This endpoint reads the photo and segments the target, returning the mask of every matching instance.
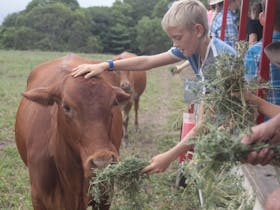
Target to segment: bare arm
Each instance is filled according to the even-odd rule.
[[[265,122],[255,126],[252,129],[252,133],[251,133],[243,138],[242,141],[245,144],[252,144],[256,142],[264,142],[272,144],[279,144],[280,142],[280,114],[277,115],[271,119]],[[258,152],[257,153],[256,151],[249,153],[245,160],[247,162],[253,164],[260,164],[264,165],[270,163],[273,158],[274,152],[267,148],[265,148]]]
[[[257,41],[257,34],[253,33],[249,34],[249,46],[250,46],[256,43]]]
[[[199,111],[199,116],[200,116],[198,124],[177,144],[174,147],[167,151],[152,158],[152,162],[146,167],[143,170],[144,173],[152,174],[155,173],[159,173],[165,171],[168,167],[172,161],[176,160],[178,156],[184,152],[186,152],[192,148],[192,145],[188,145],[187,143],[191,137],[193,137],[198,134],[197,133],[197,129],[199,128],[202,121],[203,116],[202,115],[203,111],[202,108],[200,108]],[[200,105],[200,107],[204,106]]]
[[[257,108],[259,112],[268,117],[271,118],[275,116],[280,113],[280,106],[267,102],[266,100],[259,97],[253,94],[248,92],[244,92],[246,100],[250,101],[249,102],[257,105]]]
[[[114,70],[138,70],[149,69],[165,65],[174,63],[180,61],[174,57],[168,52],[164,52],[164,53],[148,56],[139,56],[118,60],[114,61]],[[95,64],[83,64],[73,69],[73,71],[72,75],[75,77],[86,74],[85,75],[85,77],[88,78],[92,77],[98,74],[99,74],[105,70],[109,70],[109,66],[108,62],[101,62],[103,63]]]

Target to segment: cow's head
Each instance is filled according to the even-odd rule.
[[[128,93],[132,93],[133,91],[132,87],[133,89],[134,84],[131,84],[132,80],[130,79],[131,75],[131,72],[129,71],[119,71],[118,73],[120,77],[120,86],[124,91]],[[114,57],[113,60],[118,60],[125,59],[135,57],[138,55],[131,53],[127,52],[124,52]]]
[[[129,99],[129,95],[119,88],[113,87],[101,78],[85,79],[82,77],[75,78],[66,74],[64,79],[48,87],[32,89],[24,93],[23,96],[28,99],[48,107],[52,106],[56,118],[59,140],[63,140],[66,147],[69,147],[70,151],[82,162],[85,177],[89,177],[92,173],[92,169],[103,167],[110,163],[118,162],[118,146],[113,143],[111,133],[113,118],[117,118],[114,111],[117,105]],[[119,122],[122,123],[121,116]]]

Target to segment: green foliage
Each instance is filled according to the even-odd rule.
[[[164,12],[166,11],[171,0],[163,0],[159,1],[155,0],[130,0],[120,1],[116,0],[112,7],[101,7],[81,8],[76,0],[32,0],[22,12],[10,14],[4,21],[0,31],[0,47],[6,49],[36,49],[48,51],[100,52],[113,53],[119,53],[126,50],[137,53],[148,53],[150,54],[168,49],[170,45],[170,41],[162,30],[160,24],[155,22],[162,18]],[[140,30],[144,27],[138,24],[143,16],[151,18],[149,26],[145,28],[145,32],[150,36],[145,41],[146,35]],[[144,43],[140,42],[144,40]]]
[[[194,159],[186,166],[184,166],[184,174],[186,178],[187,182],[187,186],[184,192],[186,199],[192,199],[193,204],[192,205],[195,209],[199,209],[203,210],[206,209],[225,210],[223,209],[232,210],[251,210],[253,207],[254,195],[248,195],[244,189],[242,184],[243,178],[240,174],[240,169],[237,167],[233,168],[230,162],[223,163],[219,162],[215,162],[208,160],[204,159],[200,159],[195,155]],[[197,194],[192,193],[194,192],[189,192],[189,187],[197,190]]]
[[[31,204],[29,186],[25,183],[29,183],[28,177],[28,173],[27,169],[24,165],[20,158],[16,148],[11,146],[6,148],[2,151],[0,151],[0,175],[1,173],[0,180],[0,192],[1,194],[0,199],[0,203],[1,209],[19,209],[17,208],[26,209],[32,209]]]
[[[140,173],[143,168],[149,163],[147,162],[135,157],[131,157],[123,160],[117,164],[109,165],[103,169],[99,169],[92,171],[95,175],[90,183],[89,192],[93,199],[97,203],[101,203],[101,197],[108,194],[111,201],[114,191],[123,196],[129,206],[126,208],[131,209],[141,209],[142,203],[140,191],[141,184],[143,183],[143,177]],[[116,185],[117,190],[114,190],[114,185]]]
[[[87,40],[87,44],[83,51],[88,53],[91,52],[98,53],[103,52],[103,48],[104,49],[102,45],[101,41],[99,37],[90,36]]]
[[[130,43],[130,38],[129,34],[127,30],[124,29],[127,28],[123,25],[121,24],[117,24],[111,28],[111,52],[118,54],[129,49]]]
[[[29,11],[37,7],[44,7],[50,4],[55,3],[61,3],[65,5],[66,5],[72,9],[76,9],[79,8],[79,4],[77,0],[33,0],[27,5],[26,10]]]
[[[156,18],[154,17],[162,18],[167,11],[168,10],[168,6],[172,3],[172,0],[158,0],[153,9],[151,17]]]
[[[155,5],[157,4],[158,0],[123,0],[124,4],[126,4],[130,5],[132,9],[131,18],[134,20],[139,20],[144,16],[152,17],[151,16],[151,14]]]
[[[91,33],[92,34],[88,39],[88,43],[87,47],[91,49],[96,49],[95,47],[96,45],[101,46],[97,48],[101,50],[96,52],[111,52],[111,41],[110,43],[111,37],[111,30],[110,30],[115,24],[115,22],[112,15],[111,14],[112,9],[107,7],[90,7],[92,8],[88,8],[84,11],[86,12],[86,16],[89,20],[89,25]],[[94,37],[95,41],[91,47],[90,43],[91,45],[93,39],[91,38],[90,37]]]
[[[43,35],[35,30],[31,28],[23,26],[18,26],[20,27],[3,27],[1,28],[0,37],[0,46],[7,49],[9,48],[23,50],[27,50],[36,48],[36,46],[34,42],[34,40],[42,39]]]
[[[142,53],[146,53],[146,54],[150,53],[152,54],[162,52],[167,50],[171,45],[170,40],[166,34],[163,31],[161,27],[160,19],[158,18],[151,19],[148,17],[143,17],[138,23],[136,27],[137,31],[137,39],[138,46],[141,52]]]

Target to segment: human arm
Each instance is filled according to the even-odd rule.
[[[143,169],[143,173],[151,174],[156,173],[164,172],[168,167],[171,163],[173,161],[177,159],[179,155],[188,151],[193,148],[193,145],[188,145],[188,143],[189,139],[195,136],[197,132],[197,131],[200,127],[202,117],[201,113],[203,113],[202,109],[201,107],[199,114],[200,117],[196,126],[179,142],[172,148],[169,150],[153,157],[151,163]]]
[[[250,33],[249,36],[249,41],[248,39],[249,45],[250,46],[256,43],[257,41],[257,34],[255,33]]]
[[[242,142],[243,143],[249,145],[258,142],[263,142],[271,144],[279,144],[280,142],[280,114],[279,114],[267,121],[258,125],[254,126],[250,134],[243,137]],[[264,165],[269,163],[272,159],[274,154],[273,151],[268,149],[269,148],[265,148],[258,152],[250,152],[244,161],[252,164],[260,164]]]
[[[163,153],[157,155],[153,157],[151,163],[143,169],[143,173],[151,174],[164,172],[174,160],[176,160],[179,155],[191,149],[192,147],[191,145],[187,145],[187,140],[191,137],[195,135],[195,131],[194,131],[196,127],[194,127],[185,137],[185,138],[174,146],[174,147],[167,151]]]
[[[168,52],[158,54],[149,56],[139,56],[118,60],[114,61],[114,70],[125,70],[123,71],[130,70],[138,70],[149,69],[165,65],[174,63],[179,61],[178,59],[173,56]],[[81,75],[85,75],[85,78],[89,78],[101,73],[105,70],[109,70],[109,66],[110,67],[108,62],[101,62],[103,63],[93,64],[83,64],[73,69],[72,76],[76,77]]]
[[[247,101],[252,104],[255,104],[257,107],[258,112],[259,112],[264,115],[270,118],[272,118],[278,114],[280,113],[280,106],[273,104],[260,97],[259,97],[254,94],[247,91],[244,91],[244,96]]]

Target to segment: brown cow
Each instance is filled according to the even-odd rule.
[[[72,69],[80,64],[93,62],[73,54],[39,65],[33,69],[28,79],[27,90],[24,94],[17,112],[15,128],[16,140],[18,150],[24,162],[28,167],[31,186],[32,203],[35,210],[86,210],[90,199],[87,193],[91,176],[94,169],[103,167],[118,160],[120,143],[122,137],[121,112],[117,104],[128,99],[129,95],[119,88],[108,83],[111,76],[109,72],[105,72],[97,78],[87,79],[80,77],[75,78],[70,75]],[[92,206],[97,209],[109,209],[110,205],[105,198],[100,206]]]
[[[123,114],[124,122],[124,134],[125,142],[127,141],[128,137],[127,129],[128,125],[129,117],[129,113],[131,109],[132,105],[134,105],[135,116],[134,125],[137,131],[139,127],[138,118],[139,100],[141,95],[144,91],[146,87],[146,82],[147,78],[145,69],[142,71],[119,71],[120,79],[120,87],[126,92],[130,94],[131,94],[131,99],[124,105],[122,105]],[[116,56],[112,59],[117,60],[138,56],[135,54],[127,52],[124,52],[119,55]]]

